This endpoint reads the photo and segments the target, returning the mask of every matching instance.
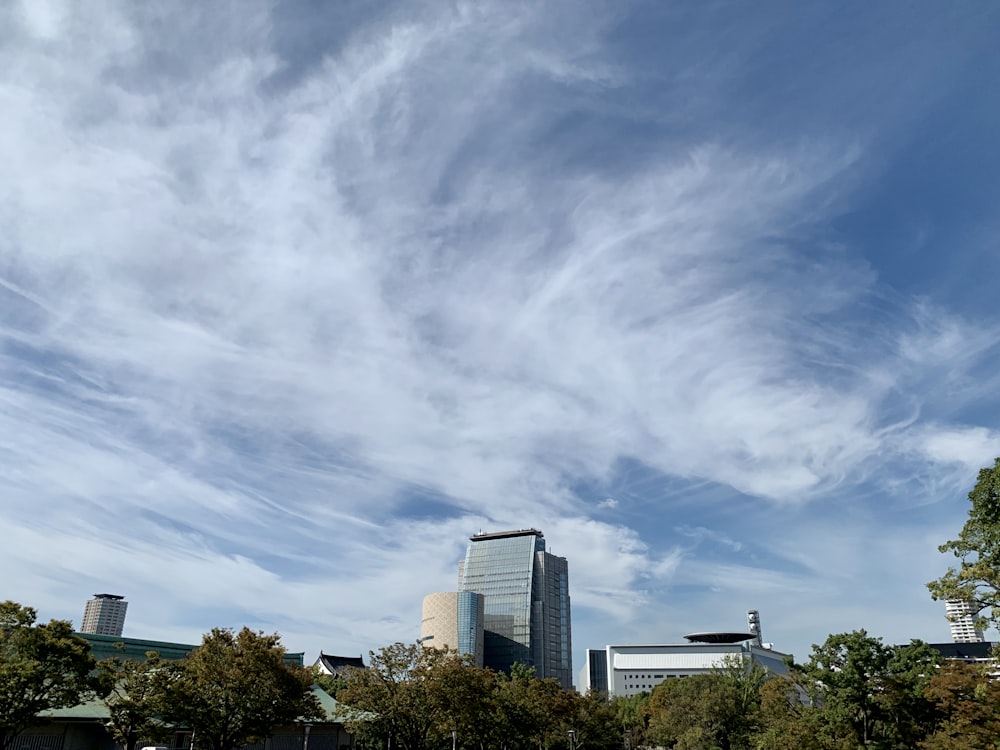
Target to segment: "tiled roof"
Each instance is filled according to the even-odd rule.
[[[336,674],[349,667],[354,668],[364,669],[365,667],[361,656],[355,657],[338,656],[328,654],[321,652],[316,665],[325,668],[330,674]]]

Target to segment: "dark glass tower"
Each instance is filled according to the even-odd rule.
[[[465,559],[460,568],[460,591],[475,592],[484,595],[484,665],[507,672],[515,662],[534,667],[536,675],[543,678],[555,677],[564,687],[572,687],[572,655],[567,559],[547,553],[542,532],[533,529],[474,535],[470,539]]]

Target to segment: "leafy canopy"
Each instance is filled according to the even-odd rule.
[[[108,730],[118,745],[127,750],[134,750],[140,740],[165,741],[173,730],[161,719],[165,704],[164,698],[169,678],[169,670],[156,652],[147,652],[145,662],[115,657],[98,662],[98,674],[108,692],[103,701],[109,712]]]
[[[319,719],[324,714],[312,690],[312,672],[307,668],[285,664],[285,653],[278,634],[267,635],[244,628],[238,632],[217,628],[204,636],[202,644],[180,663],[169,665],[163,709],[165,718],[193,730],[200,744],[207,744],[214,750],[230,750],[266,737],[277,727],[303,720]]]
[[[39,715],[46,711],[73,706],[94,694],[101,686],[92,673],[96,665],[87,641],[74,635],[70,622],[52,619],[48,624],[36,624],[36,610],[10,601],[5,601],[0,604],[0,750],[6,750],[20,733],[38,721]]]
[[[957,539],[950,540],[938,548],[943,553],[950,552],[961,561],[957,567],[950,567],[943,577],[927,584],[934,600],[963,600],[971,603],[975,612],[985,612],[985,622],[1000,627],[1000,458],[996,458],[993,466],[980,469],[976,484],[968,496],[971,503],[967,519]]]

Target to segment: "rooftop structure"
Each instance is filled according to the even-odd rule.
[[[739,643],[757,638],[754,633],[731,631],[708,631],[689,634],[684,636],[685,639],[692,643],[725,644],[732,644]]]

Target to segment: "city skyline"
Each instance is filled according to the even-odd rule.
[[[996,304],[1000,100],[992,92],[1000,73],[1000,6],[919,1],[905,4],[568,2],[273,2],[145,4],[21,0],[0,4],[0,161],[0,491],[2,596],[36,607],[40,618],[76,619],[91,591],[128,592],[128,635],[194,644],[213,626],[276,631],[297,651],[355,654],[417,637],[424,593],[452,590],[467,538],[482,529],[542,528],[549,551],[570,561],[574,663],[600,644],[675,642],[687,632],[743,627],[746,610],[760,610],[768,640],[800,659],[829,634],[862,628],[890,643],[949,640],[949,620],[924,587],[954,563],[936,548],[960,532],[977,472],[1000,455],[1000,309]]]

